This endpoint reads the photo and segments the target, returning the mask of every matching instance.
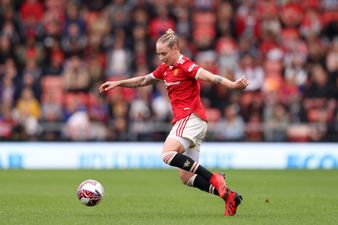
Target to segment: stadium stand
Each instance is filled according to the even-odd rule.
[[[338,142],[338,2],[334,0],[277,0],[242,0],[237,1],[217,0],[67,0],[0,0],[0,141],[163,141],[170,127],[171,111],[163,84],[136,89],[125,89],[119,88],[101,96],[96,89],[103,81],[141,75],[151,72],[159,64],[154,47],[155,40],[169,28],[173,28],[180,37],[181,52],[209,70],[231,79],[245,74],[251,83],[243,93],[226,90],[211,84],[202,83],[201,95],[210,120],[207,141]]]

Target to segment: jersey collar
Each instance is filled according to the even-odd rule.
[[[178,59],[174,65],[170,66],[169,65],[169,69],[173,69],[171,68],[176,67],[179,62],[182,61],[183,56],[181,53],[178,58]]]

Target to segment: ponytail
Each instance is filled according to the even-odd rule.
[[[174,31],[170,28],[166,31],[166,33],[161,36],[157,41],[158,42],[167,43],[167,46],[170,48],[174,47],[176,45],[178,48],[178,38]]]

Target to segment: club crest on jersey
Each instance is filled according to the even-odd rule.
[[[179,70],[177,67],[176,69],[174,69],[173,73],[175,77],[178,73],[179,71]]]

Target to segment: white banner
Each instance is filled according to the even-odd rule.
[[[0,143],[0,169],[102,169],[125,168],[169,168],[161,160],[162,143],[37,143]],[[303,168],[308,169],[338,169],[338,144],[315,144],[247,143],[203,143],[201,148],[200,159],[200,164],[210,168],[227,168],[274,169]]]

